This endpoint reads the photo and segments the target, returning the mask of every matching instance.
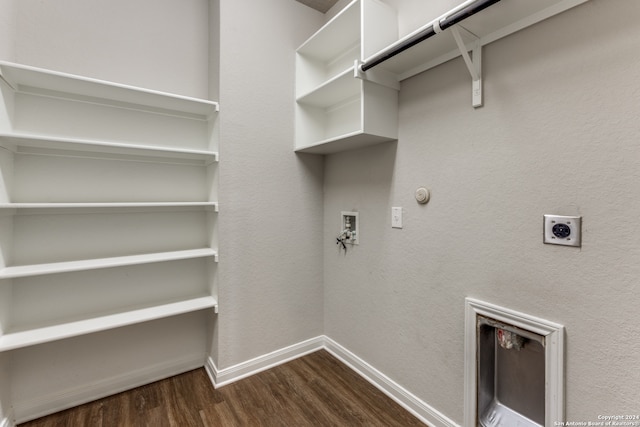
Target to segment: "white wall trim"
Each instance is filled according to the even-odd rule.
[[[215,388],[220,387],[266,370],[324,348],[324,336],[319,336],[269,353],[224,369],[218,369],[213,360],[209,357],[205,366],[211,380]]]
[[[218,388],[322,349],[330,353],[423,422],[433,427],[459,427],[455,422],[416,396],[356,355],[332,339],[326,336],[319,336],[220,370],[210,356],[206,361],[204,367],[214,387]],[[201,356],[192,356],[183,359],[144,368],[137,371],[115,376],[85,386],[67,389],[50,395],[20,402],[13,402],[17,424],[97,399],[143,385],[203,366]],[[0,427],[14,427],[9,417],[0,421]]]
[[[18,424],[98,399],[169,377],[198,368],[203,366],[203,354],[198,354],[167,362],[150,366],[134,371],[103,379],[93,383],[67,389],[33,399],[14,402],[15,419]],[[10,427],[11,423],[5,426],[4,420],[0,427]]]
[[[472,427],[476,425],[477,399],[476,387],[477,369],[476,357],[477,347],[476,329],[477,325],[477,316],[482,315],[504,323],[510,324],[545,337],[545,425],[550,426],[557,422],[564,422],[564,329],[562,325],[522,313],[470,298],[465,298],[465,350],[464,427]]]
[[[325,336],[325,349],[335,357],[351,368],[362,377],[403,407],[423,422],[430,426],[437,427],[459,427],[455,422],[422,400],[356,355],[330,338]]]
[[[327,336],[319,336],[224,369],[218,369],[213,360],[209,358],[205,367],[214,387],[218,388],[311,353],[319,350],[324,349],[403,407],[423,422],[434,427],[459,427],[456,423],[417,397],[356,355]]]

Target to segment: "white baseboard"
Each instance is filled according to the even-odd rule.
[[[211,358],[208,359],[205,367],[215,388],[221,387],[225,385],[239,380],[271,368],[311,353],[324,348],[324,336],[320,336],[302,342],[264,355],[224,369],[219,370]]]
[[[319,336],[224,369],[218,369],[213,360],[208,358],[204,366],[214,387],[218,388],[319,350],[324,349],[338,359],[426,424],[433,427],[459,427],[456,423],[414,395],[353,353],[327,336]],[[101,398],[203,366],[201,357],[190,357],[168,363],[147,367],[138,371],[108,378],[93,384],[61,391],[54,394],[20,402],[14,402],[14,410],[17,422],[20,423]],[[0,427],[14,427],[9,418],[4,418],[0,423]]]
[[[455,422],[411,393],[399,384],[391,379],[359,357],[328,337],[324,337],[325,341],[325,349],[335,357],[348,366],[362,377],[403,407],[427,425],[434,427],[460,427]]]
[[[76,387],[28,400],[14,402],[13,407],[16,420],[18,424],[98,399],[172,376],[198,368],[203,366],[203,355],[191,355],[191,356],[169,362],[146,367],[142,369],[104,379],[97,382]],[[0,427],[11,427],[10,423],[5,425],[3,420]]]
[[[221,370],[217,368],[213,360],[209,358],[205,367],[213,384],[217,388],[234,382],[318,350],[324,349],[330,353],[423,422],[432,427],[460,427],[455,422],[408,391],[400,385],[330,338],[325,336],[317,337]]]

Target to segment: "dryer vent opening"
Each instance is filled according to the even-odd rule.
[[[564,328],[560,325],[511,310],[467,298],[466,304],[465,355],[465,427],[500,427],[504,426],[539,427],[551,425],[559,421],[564,421],[564,399],[563,350]]]
[[[486,427],[506,426],[539,427],[544,426],[545,412],[545,368],[544,337],[483,316],[478,316],[477,339],[477,382],[478,404],[476,416],[479,420],[479,425]]]

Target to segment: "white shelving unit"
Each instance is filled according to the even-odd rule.
[[[485,45],[578,5],[589,0],[503,0],[445,30],[364,72],[360,70],[360,64],[389,53],[432,27],[434,23],[455,13],[459,8],[433,20],[401,39],[397,38],[397,23],[395,13],[388,7],[376,0],[354,0],[309,39],[297,50],[296,69],[296,152],[328,154],[397,139],[397,94],[399,82],[464,54],[467,65],[472,75],[472,106],[482,106],[481,48]],[[475,0],[468,0],[460,3],[460,8],[472,4]]]
[[[296,151],[301,152],[326,154],[397,139],[397,84],[386,85],[363,80],[357,77],[355,64],[398,38],[398,27],[395,11],[385,4],[377,0],[354,0],[296,50]]]
[[[217,311],[217,286],[213,272],[217,261],[217,102],[143,89],[0,61],[0,337],[0,353],[203,310]],[[209,340],[208,325],[203,325],[203,341]]]

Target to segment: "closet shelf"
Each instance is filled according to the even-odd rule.
[[[355,68],[366,56],[378,51],[398,38],[398,24],[395,12],[389,5],[379,0],[353,0],[332,19],[323,26],[296,50],[296,73],[295,138],[294,151],[299,152],[325,154],[348,150],[397,139],[397,99],[399,86],[394,76],[390,76],[390,86],[377,77],[384,73],[369,73],[365,78]]]
[[[361,80],[354,78],[354,67],[351,67],[313,90],[297,98],[297,103],[319,107],[326,108],[351,98],[357,97],[361,90]]]
[[[76,336],[88,334],[144,322],[212,308],[217,312],[217,299],[212,296],[201,296],[195,298],[122,312],[99,316],[93,318],[22,330],[9,331],[0,337],[0,352],[26,347]]]
[[[110,155],[114,158],[121,159],[156,161],[167,161],[207,165],[218,161],[218,153],[214,151],[186,149],[138,144],[69,138],[54,137],[20,133],[0,133],[0,145],[18,154],[60,154],[90,157]]]
[[[213,211],[218,212],[218,202],[110,202],[82,202],[80,203],[0,203],[0,209],[5,210],[32,210],[36,211],[53,210],[65,210],[69,209],[73,210],[86,209],[111,210],[114,209],[149,209],[172,208],[200,208]]]
[[[462,21],[459,25],[468,31],[463,33],[466,37],[465,43],[477,42],[483,46],[585,2],[589,0],[501,0],[501,1]],[[375,67],[396,74],[399,81],[403,80],[455,58],[461,55],[456,43],[449,30],[445,30],[442,34],[437,34],[430,38],[415,45],[401,53],[383,62]],[[445,15],[426,24],[420,28],[365,59],[364,64],[381,55],[389,52],[417,34],[429,28],[437,21],[450,14]]]
[[[359,0],[355,0],[348,5],[338,14],[329,21],[297,49],[298,54],[304,55],[319,61],[325,62],[330,61],[346,51],[351,51],[355,45],[360,50],[361,37],[360,12],[361,5]]]
[[[102,80],[80,76],[18,64],[0,61],[0,77],[4,80],[17,92],[28,93],[106,104],[158,113],[162,113],[203,120],[210,120],[218,110],[218,103],[211,101],[110,82]]]
[[[295,152],[315,154],[329,154],[345,150],[345,146],[349,149],[356,149],[380,143],[393,141],[397,139],[396,137],[389,137],[367,133],[360,131],[353,132],[326,139],[309,145],[299,147],[295,148]]]
[[[19,266],[11,266],[0,269],[0,279],[6,279],[72,272],[125,266],[145,264],[206,257],[214,257],[215,261],[219,261],[217,251],[211,248],[196,249],[125,256],[50,263]]]

